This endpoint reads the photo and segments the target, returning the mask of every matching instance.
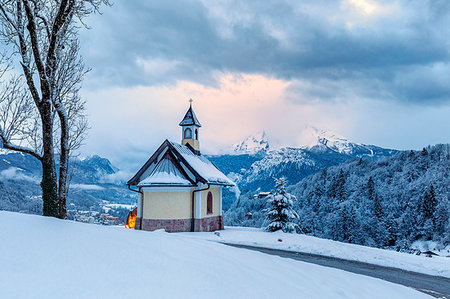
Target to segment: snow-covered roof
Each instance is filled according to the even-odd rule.
[[[199,183],[215,185],[230,186],[235,186],[235,183],[219,170],[213,163],[203,156],[193,151],[188,147],[177,143],[166,140],[156,151],[132,179],[127,182],[128,185],[141,186],[169,185],[186,186],[193,186]]]
[[[183,119],[180,123],[179,125],[181,126],[192,125],[196,125],[199,127],[201,127],[201,125],[198,120],[192,108],[192,106],[190,106]]]
[[[173,163],[170,158],[163,158],[157,165],[153,170],[150,175],[139,183],[138,186],[168,185],[187,186],[192,186],[191,182],[189,181]]]
[[[212,184],[230,185],[234,186],[235,184],[224,174],[210,161],[202,155],[196,155],[186,146],[178,144],[179,143],[170,142],[173,146],[183,157],[190,166],[202,177],[209,183]]]

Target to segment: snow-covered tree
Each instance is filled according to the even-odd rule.
[[[269,206],[266,210],[267,214],[267,218],[271,223],[265,228],[270,231],[277,231],[281,229],[284,232],[294,232],[299,226],[291,221],[299,217],[297,213],[293,209],[293,204],[296,197],[286,192],[286,187],[287,181],[285,178],[275,179],[276,183],[274,192],[268,197],[267,202]]]
[[[24,0],[18,1],[0,0],[0,40],[3,48],[6,52],[1,63],[8,66],[11,74],[21,74],[0,87],[0,144],[6,149],[31,155],[41,162],[42,172],[41,184],[43,205],[43,215],[63,218],[67,217],[66,200],[68,189],[68,172],[70,151],[80,145],[87,127],[84,103],[80,96],[81,83],[87,70],[80,55],[79,42],[79,32],[85,18],[99,9],[102,4],[109,4],[108,0],[64,0],[60,1]],[[56,170],[56,153],[59,153],[59,171]]]

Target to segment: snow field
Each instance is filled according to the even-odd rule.
[[[134,298],[138,296],[146,298],[294,298],[356,298],[360,299],[379,298],[432,298],[409,288],[372,278],[333,269],[231,247],[188,235],[128,230],[121,227],[107,227],[74,222],[45,217],[0,211],[0,298]]]
[[[199,238],[212,241],[256,246],[315,254],[362,262],[401,269],[426,274],[450,278],[450,258],[434,256],[430,258],[423,255],[417,256],[417,255],[381,249],[329,240],[301,234],[290,234],[279,231],[271,233],[258,228],[238,227],[225,227],[225,230],[219,232],[219,235],[212,233],[180,233],[187,234],[194,238]],[[282,242],[277,241],[281,238]]]

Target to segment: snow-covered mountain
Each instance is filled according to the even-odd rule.
[[[264,191],[270,191],[274,183],[274,178],[282,177],[286,177],[290,184],[295,184],[305,177],[315,173],[326,167],[337,165],[346,161],[353,157],[348,155],[329,150],[330,151],[317,152],[301,148],[294,148],[286,147],[256,155],[230,155],[223,157],[211,157],[211,160],[221,169],[228,170],[228,175],[236,182],[243,193],[255,191],[259,190]],[[243,159],[247,162],[245,167],[241,167]],[[231,168],[235,164],[235,169]]]
[[[307,127],[301,134],[301,141],[303,145],[299,147],[313,151],[320,152],[331,150],[343,154],[360,157],[367,156],[384,156],[389,154],[386,149],[372,145],[367,145],[350,141],[341,135],[331,131],[329,131],[314,127]]]
[[[301,140],[302,146],[296,147],[284,147],[270,150],[268,138],[264,132],[248,137],[236,146],[232,154],[226,155],[208,156],[224,172],[231,177],[238,185],[242,193],[254,192],[258,190],[269,191],[273,186],[275,177],[286,177],[290,184],[294,184],[306,177],[317,172],[326,167],[334,166],[349,160],[359,158],[377,159],[395,154],[397,150],[385,149],[380,147],[351,142],[346,138],[335,133],[316,128],[310,127],[301,133]],[[230,203],[234,198],[225,197],[224,208],[228,208]]]
[[[356,157],[371,156],[386,156],[394,153],[395,151],[389,149],[385,149],[377,146],[353,142],[341,135],[332,131],[310,126],[309,126],[300,132],[300,136],[299,141],[300,145],[295,147],[291,146],[287,146],[275,148],[269,144],[269,139],[265,131],[262,131],[247,137],[241,142],[233,146],[232,154],[240,155],[245,154],[251,155],[268,153],[271,150],[278,150],[284,148],[298,148],[316,152],[329,152],[331,151]]]
[[[265,152],[269,150],[269,144],[265,130],[254,135],[249,136],[240,143],[233,146],[234,152],[234,154],[256,154],[261,152]]]
[[[301,132],[301,143],[304,144],[300,146],[301,148],[319,150],[330,149],[340,153],[351,154],[353,148],[356,143],[352,143],[346,138],[336,133],[318,128],[314,127],[308,127]]]

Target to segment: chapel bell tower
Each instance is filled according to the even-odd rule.
[[[190,98],[190,106],[183,119],[179,124],[182,128],[182,145],[186,145],[188,144],[195,150],[197,154],[200,154],[199,135],[199,129],[201,126],[192,108],[192,104],[193,100]]]

